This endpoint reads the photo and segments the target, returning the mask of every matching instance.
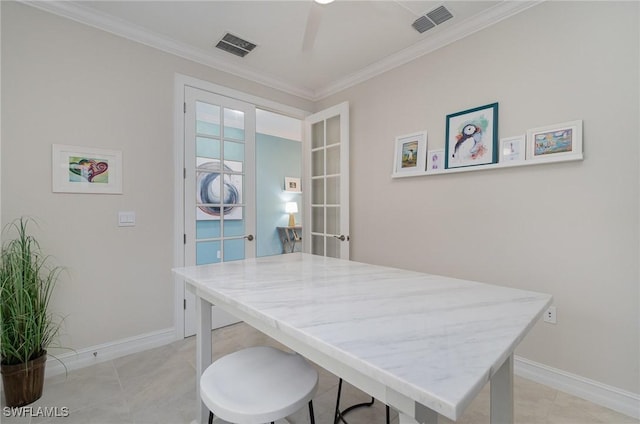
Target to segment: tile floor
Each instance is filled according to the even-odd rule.
[[[47,379],[43,397],[31,406],[35,416],[39,407],[68,407],[68,416],[53,418],[36,417],[6,417],[4,408],[0,414],[0,421],[4,424],[20,423],[75,424],[188,424],[196,417],[195,367],[195,337],[187,339],[141,353],[131,355]],[[524,379],[515,377],[515,422],[521,424],[639,424],[639,421],[586,401]],[[243,323],[214,331],[214,356],[217,357],[243,347],[260,344],[277,344],[266,336]],[[314,401],[317,424],[332,424],[338,378],[320,368],[320,386]],[[485,388],[458,422],[468,424],[489,423],[489,402],[488,387]],[[384,406],[375,401],[374,406],[353,411],[347,417],[350,424],[385,424]],[[367,395],[346,384],[343,389],[342,404],[347,405],[368,400]],[[292,424],[309,424],[307,408],[288,418]],[[397,414],[392,413],[392,424],[398,424]],[[451,423],[443,418],[440,423]]]

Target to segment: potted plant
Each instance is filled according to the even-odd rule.
[[[49,304],[61,267],[48,267],[48,256],[43,255],[37,240],[27,232],[27,224],[32,220],[28,218],[20,218],[9,224],[5,230],[7,235],[13,231],[16,237],[3,244],[0,254],[0,371],[2,375],[6,404],[10,407],[19,407],[31,403],[40,398],[42,394],[47,348],[56,337],[60,329],[61,321],[55,319],[49,310]]]

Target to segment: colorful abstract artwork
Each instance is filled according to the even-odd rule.
[[[63,193],[86,193],[109,194],[122,194],[122,152],[118,150],[110,150],[67,145],[53,144],[52,149],[52,191]]]
[[[85,182],[101,184],[109,184],[109,175],[108,170],[109,168],[108,161],[109,160],[83,157],[69,157],[69,182]]]
[[[205,158],[197,158],[196,184],[198,208],[197,215],[197,220],[219,220],[222,214],[226,220],[238,220],[243,218],[242,209],[239,205],[242,201],[242,162],[236,161],[226,161],[222,164],[220,160]]]

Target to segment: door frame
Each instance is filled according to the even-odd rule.
[[[181,267],[185,265],[184,248],[184,209],[183,205],[184,195],[183,173],[184,165],[184,136],[185,132],[184,115],[185,87],[188,86],[252,104],[259,108],[290,116],[302,120],[311,114],[310,112],[237,90],[185,75],[176,73],[174,79],[174,143],[173,147],[174,163],[174,180],[173,263],[173,267]],[[185,285],[183,280],[174,276],[174,321],[175,339],[180,340],[184,338],[184,295]],[[303,143],[307,142],[303,138]]]
[[[223,262],[228,261],[227,242],[236,243],[240,242],[243,246],[241,255],[240,249],[236,250],[235,254],[247,259],[255,257],[257,245],[253,241],[256,228],[256,174],[255,153],[256,108],[253,104],[188,86],[185,89],[186,108],[184,112],[185,132],[184,155],[184,207],[185,219],[184,223],[185,235],[184,246],[185,264],[189,265],[198,264],[198,246],[200,242],[218,244],[218,259]],[[200,136],[212,142],[217,139],[219,143],[219,159],[226,169],[228,161],[242,162],[241,168],[234,171],[228,168],[229,174],[220,169],[221,177],[219,184],[226,179],[241,178],[241,194],[238,200],[241,207],[242,234],[232,230],[232,235],[227,234],[228,227],[226,223],[228,219],[222,212],[218,220],[210,221],[219,224],[217,235],[199,238],[198,233],[199,211],[197,210],[198,196],[195,189],[198,178],[198,161],[206,158],[199,157],[197,144]],[[213,105],[217,108],[220,127],[218,135],[201,134],[198,130],[198,103]],[[184,294],[184,336],[188,337],[196,334],[196,296],[185,289]],[[212,310],[212,328],[215,329],[239,322],[235,316],[213,305]],[[237,122],[227,115],[227,111],[242,111],[242,136],[227,134],[227,128]],[[231,160],[227,155],[225,146],[242,146],[242,159],[235,155]],[[216,263],[213,256],[203,263]],[[232,219],[228,224],[232,226],[239,221]],[[226,119],[232,120],[230,125]],[[213,251],[209,251],[209,255],[213,255]]]
[[[311,189],[312,185],[312,165],[313,139],[312,128],[315,123],[324,122],[333,117],[340,115],[340,234],[347,239],[341,241],[340,258],[345,259],[350,259],[350,138],[350,125],[349,102],[345,101],[317,112],[307,117],[304,122],[305,126],[303,152],[303,187],[307,186],[306,195],[303,199],[303,220],[305,224],[303,228],[303,251],[312,253],[312,212],[313,194]],[[322,133],[326,141],[326,132]],[[323,194],[324,204],[327,200]],[[326,227],[323,232],[326,234]],[[327,253],[325,249],[324,256]]]

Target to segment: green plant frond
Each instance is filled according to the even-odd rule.
[[[0,256],[0,358],[3,364],[14,364],[26,362],[42,354],[57,336],[60,329],[61,321],[56,319],[48,310],[51,297],[62,268],[48,266],[49,257],[42,254],[38,241],[27,232],[27,225],[34,220],[28,218],[20,218],[7,226],[4,231],[13,231],[17,236],[4,244]]]

